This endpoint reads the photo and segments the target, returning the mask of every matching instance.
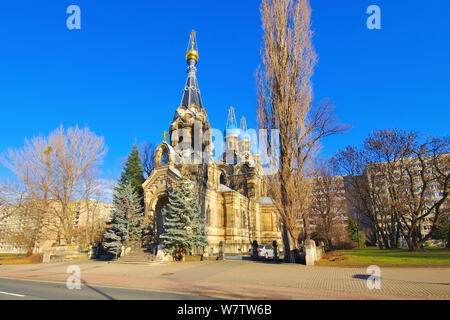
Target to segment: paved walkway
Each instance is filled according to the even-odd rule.
[[[322,267],[310,267],[299,265],[244,261],[199,262],[173,263],[162,265],[129,265],[95,261],[82,260],[70,262],[34,265],[0,265],[0,277],[57,281],[66,281],[68,275],[66,271],[69,265],[78,265],[81,270],[81,277],[87,284],[140,289],[149,289],[158,291],[202,295],[225,298],[250,299],[450,299],[450,268],[414,268],[386,267],[381,269],[381,290],[371,290],[367,288],[367,276],[365,268]]]

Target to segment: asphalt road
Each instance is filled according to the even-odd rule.
[[[78,289],[69,290],[64,283],[18,280],[12,279],[0,278],[0,300],[40,300],[44,299],[57,300],[197,300],[212,299],[209,297],[194,295],[186,295],[170,293],[120,288],[104,287],[92,286],[84,284]]]

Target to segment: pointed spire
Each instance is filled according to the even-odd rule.
[[[237,129],[237,123],[236,119],[235,112],[234,108],[232,106],[229,108],[227,121],[226,128],[227,129]]]
[[[244,117],[242,117],[240,123],[240,127],[242,131],[247,131],[247,129],[246,118]]]
[[[199,58],[198,51],[198,47],[197,45],[197,50],[195,49],[196,41],[196,32],[197,31],[193,30],[190,35],[190,40],[189,38],[191,48],[190,49],[187,53],[186,56],[186,60],[189,61],[190,59],[194,59],[197,62]],[[189,62],[188,63],[189,65]]]
[[[239,141],[246,140],[250,140],[250,137],[247,131],[246,117],[242,117],[240,123],[240,134],[238,138]]]
[[[180,105],[188,107],[194,103],[200,107],[203,107],[202,104],[199,87],[197,82],[196,75],[197,70],[195,66],[196,66],[199,57],[198,53],[195,49],[195,35],[196,35],[195,31],[192,31],[189,40],[191,48],[186,55],[187,62],[189,66],[187,70],[188,76],[184,90],[182,100]]]

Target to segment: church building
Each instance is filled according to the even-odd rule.
[[[218,254],[220,245],[224,247],[227,254],[236,254],[248,252],[253,241],[263,244],[281,243],[281,232],[275,206],[270,198],[266,196],[267,192],[264,180],[264,173],[259,154],[250,149],[250,137],[243,117],[240,128],[237,124],[234,109],[230,107],[225,135],[225,145],[223,154],[215,160],[212,129],[209,123],[206,110],[203,106],[196,75],[199,56],[196,47],[194,31],[189,39],[191,47],[186,56],[188,66],[186,83],[180,105],[176,111],[168,133],[164,133],[164,140],[157,148],[155,154],[155,167],[153,173],[143,184],[145,200],[146,217],[155,228],[155,239],[157,243],[164,228],[164,217],[161,211],[168,202],[168,196],[170,191],[182,177],[189,178],[199,195],[202,215],[205,219],[207,227],[208,245],[204,250],[210,255]],[[170,142],[166,138],[170,133]]]

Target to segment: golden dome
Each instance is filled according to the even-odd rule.
[[[194,30],[191,34],[190,38],[191,42],[191,49],[187,52],[186,56],[186,60],[193,59],[197,61],[198,61],[199,57],[198,53],[195,49],[194,47],[195,45],[194,36],[195,38],[195,32]]]

